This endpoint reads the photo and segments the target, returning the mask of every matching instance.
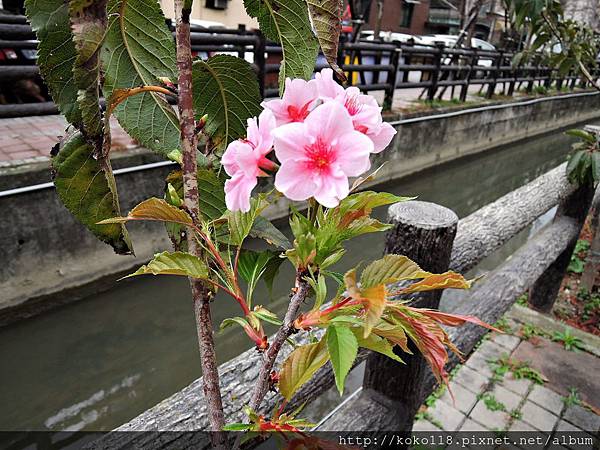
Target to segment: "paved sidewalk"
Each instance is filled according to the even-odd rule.
[[[600,431],[600,416],[596,414],[600,409],[600,359],[592,354],[568,352],[561,345],[535,335],[528,340],[522,338],[523,329],[542,333],[531,323],[514,321],[515,313],[499,322],[508,334],[490,333],[463,366],[459,367],[452,376],[450,387],[455,398],[454,402],[447,389],[440,389],[429,397],[418,414],[413,431],[529,431],[547,436],[555,432],[571,432],[580,431],[597,435]],[[547,375],[543,360],[552,360],[553,367],[562,368],[563,373]],[[577,362],[566,362],[566,358],[577,358]],[[565,388],[565,380],[576,384]],[[525,358],[537,352],[537,356],[531,360]]]
[[[59,140],[60,136],[64,135],[67,124],[63,116],[59,115],[37,116],[4,119],[0,119],[0,161],[11,161],[26,160],[32,158],[49,157],[51,149]],[[115,120],[111,118],[111,123],[113,150],[120,150],[135,147],[135,142],[123,131]]]

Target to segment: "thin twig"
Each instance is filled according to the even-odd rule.
[[[291,299],[284,319],[284,323],[279,329],[273,341],[265,353],[263,363],[253,391],[249,406],[252,410],[257,411],[269,388],[270,375],[277,357],[284,343],[291,335],[295,331],[294,322],[296,320],[300,306],[307,297],[310,290],[310,285],[304,278],[304,273],[298,272],[296,279],[296,284],[295,291]]]
[[[184,0],[175,0],[177,64],[179,73],[178,82],[178,104],[181,133],[182,161],[184,196],[184,204],[196,225],[199,217],[199,196],[197,178],[197,140],[194,117],[192,83],[192,61],[190,35],[189,9],[184,9]],[[216,359],[210,308],[211,292],[201,280],[190,278],[199,343],[203,376],[204,394],[207,402],[211,431],[220,432],[224,425],[224,415],[219,382],[218,366]],[[188,251],[197,257],[202,257],[202,249],[195,237],[192,227],[187,232]],[[223,433],[213,433],[211,439],[214,447],[224,447],[225,442]],[[220,258],[218,254],[214,256]]]

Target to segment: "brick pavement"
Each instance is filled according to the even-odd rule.
[[[64,133],[67,124],[63,116],[57,115],[50,116],[36,116],[4,119],[0,119],[0,161],[15,161],[50,156],[50,151]],[[120,150],[135,147],[134,141],[121,129],[116,120],[112,119],[111,123],[113,150]]]
[[[548,437],[551,433],[577,431],[591,433],[597,437],[600,432],[600,416],[596,414],[598,408],[585,402],[569,401],[565,395],[558,392],[562,388],[542,376],[545,382],[539,384],[534,380],[535,376],[516,378],[512,369],[507,369],[504,374],[500,367],[508,367],[501,361],[517,364],[518,349],[524,342],[517,332],[524,323],[515,322],[512,318],[502,321],[509,333],[505,334],[490,333],[466,362],[453,373],[450,385],[454,398],[454,402],[447,389],[440,389],[430,396],[417,415],[413,430],[420,432],[443,431],[528,431]],[[600,396],[600,381],[596,372],[590,375]],[[579,357],[597,359],[593,354],[581,353]],[[556,355],[544,355],[550,359]]]

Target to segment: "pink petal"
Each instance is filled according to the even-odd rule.
[[[276,126],[276,120],[273,114],[270,110],[266,109],[261,112],[259,119],[259,135],[260,137],[259,142],[256,146],[256,150],[263,156],[269,153],[273,145],[273,141],[272,132]]]
[[[313,197],[318,187],[313,178],[313,173],[306,169],[306,165],[303,161],[285,160],[279,169],[275,177],[275,188],[282,193],[288,198],[295,201],[302,201]]]
[[[307,81],[299,78],[291,80],[288,78],[285,83],[285,89],[283,97],[283,100],[286,104],[295,106],[299,108],[312,103],[318,98],[316,82],[312,81]]]
[[[263,101],[261,104],[262,107],[271,111],[276,120],[277,127],[278,126],[291,122],[288,112],[287,104],[284,100],[280,99],[272,99],[274,100]]]
[[[397,132],[397,130],[393,126],[386,122],[383,122],[379,128],[373,132],[369,130],[366,135],[371,139],[374,145],[373,153],[379,153],[385,149],[390,143]]]
[[[300,159],[305,157],[305,147],[311,143],[310,137],[307,135],[305,123],[289,123],[273,130],[272,133],[274,140],[275,153],[278,160],[282,163],[288,160],[295,159]]]
[[[330,171],[321,173],[319,177],[320,187],[314,196],[317,201],[324,206],[330,208],[336,207],[343,198],[347,197],[349,190],[348,178],[340,168],[333,167]]]
[[[307,171],[304,162],[289,160],[282,164],[275,176],[275,188],[284,195],[291,200],[298,201],[307,200],[315,195],[317,188],[317,184],[313,178],[313,174],[309,171]]]
[[[254,149],[249,145],[245,146],[240,146],[236,155],[236,159],[239,170],[239,172],[243,173],[246,177],[254,177],[254,178],[258,175],[259,171],[258,163],[262,156]]]
[[[230,143],[227,148],[222,157],[221,162],[227,174],[231,176],[235,175],[240,169],[238,162],[237,156],[240,151],[252,151],[252,148],[250,144],[241,140],[237,140]]]
[[[336,82],[333,78],[333,69],[322,69],[320,73],[315,73],[315,82],[317,89],[318,94],[321,99],[328,100],[334,99],[344,93],[344,88]]]
[[[248,212],[250,209],[250,198],[252,189],[257,185],[257,181],[256,177],[246,177],[241,171],[225,182],[225,199],[227,208],[232,211],[237,211]]]
[[[326,102],[313,110],[306,119],[304,123],[306,127],[307,134],[312,137],[320,136],[324,141],[333,145],[335,140],[344,135],[354,130],[351,118],[346,109],[337,102]]]
[[[256,147],[260,139],[260,135],[256,117],[247,119],[247,123],[246,140],[252,143]]]
[[[369,155],[373,152],[373,142],[365,135],[359,132],[353,130],[339,138],[335,148],[337,151],[337,159],[336,161],[347,176],[357,176],[367,171],[370,167]]]

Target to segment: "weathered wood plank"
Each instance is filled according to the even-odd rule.
[[[479,263],[482,259],[491,254],[518,233],[532,223],[540,216],[556,205],[574,190],[573,186],[567,180],[565,174],[566,165],[562,164],[531,182],[502,197],[496,201],[483,207],[460,221],[453,249],[450,268],[458,272],[464,273]]]

